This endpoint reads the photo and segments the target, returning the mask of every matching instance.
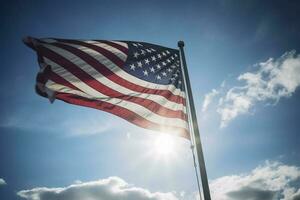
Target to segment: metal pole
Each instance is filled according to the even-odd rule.
[[[201,188],[200,187],[199,179],[197,167],[195,156],[194,150],[194,146],[195,145],[191,144],[191,148],[192,152],[193,160],[195,172],[197,183],[198,190],[199,192],[199,196],[200,200],[202,200]]]
[[[183,46],[184,48],[184,42],[179,40],[178,45],[178,46],[180,50],[181,58],[183,67],[184,77],[186,83],[186,87],[190,109],[191,119],[195,141],[199,165],[202,184],[204,197],[205,200],[211,200],[209,186],[207,176],[202,148],[197,120],[193,98],[188,72],[184,52]]]

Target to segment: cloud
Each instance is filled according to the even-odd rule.
[[[225,200],[241,200],[239,199],[248,200],[280,200],[278,199],[287,200],[299,200],[300,194],[299,184],[297,191],[295,184],[300,178],[300,168],[295,166],[285,165],[279,162],[271,162],[267,161],[265,164],[256,168],[247,174],[234,175],[230,176],[226,176],[213,180],[210,184],[212,199]]]
[[[227,89],[225,93],[220,95],[219,103],[217,107],[217,111],[221,117],[220,127],[226,127],[231,120],[235,119],[238,115],[249,113],[251,108],[255,106],[259,101],[269,105],[270,104],[275,105],[282,97],[290,97],[300,85],[300,54],[296,55],[296,51],[285,52],[281,57],[275,59],[271,58],[264,62],[259,63],[253,66],[257,69],[256,70],[242,74],[237,77],[238,82],[243,84]],[[204,111],[212,98],[210,98],[211,93],[208,93],[208,101],[203,105]]]
[[[300,200],[300,187],[297,192],[296,188],[290,188],[288,189],[285,191],[284,190],[284,195],[288,197],[285,199],[290,200]]]
[[[223,200],[300,200],[300,167],[289,165],[274,161],[266,161],[264,164],[257,167],[248,173],[221,177],[214,180],[210,181],[210,187],[212,199]],[[73,184],[69,186],[56,188],[40,187],[27,190],[22,190],[17,193],[18,196],[28,200],[80,200],[84,199],[93,200],[174,200],[188,199],[193,200],[199,199],[198,192],[188,194],[184,191],[178,192],[169,192],[165,193],[159,192],[151,192],[147,189],[136,187],[133,185],[126,182],[118,177],[108,177],[110,178],[87,182],[77,181]]]
[[[66,120],[61,124],[62,129],[66,130],[69,134],[70,135],[74,136],[89,135],[93,135],[106,132],[107,131],[113,127],[114,121],[113,121],[110,119],[106,119],[105,123],[104,121],[98,118],[92,118],[90,116],[88,120],[83,120],[78,118],[67,120]]]
[[[114,120],[110,117],[104,121],[98,113],[92,112],[88,114],[84,113],[80,116],[76,115],[77,113],[73,116],[70,112],[59,115],[51,113],[43,113],[37,112],[33,114],[32,113],[30,118],[23,116],[23,113],[15,113],[11,116],[6,117],[4,120],[0,121],[0,127],[5,128],[11,128],[25,130],[30,130],[52,132],[64,132],[68,136],[82,136],[93,135],[105,132],[113,128],[116,120]]]
[[[239,190],[226,193],[228,194],[226,195],[232,199],[237,200],[243,199],[244,200],[273,200],[277,192],[269,190],[264,190],[257,188],[248,187],[244,187]]]
[[[4,179],[0,178],[0,187],[2,185],[6,185],[6,181]]]
[[[208,109],[207,108],[212,101],[215,96],[219,94],[219,92],[215,89],[214,88],[211,92],[205,95],[203,104],[202,108],[202,112],[204,112]]]
[[[135,187],[127,183],[120,178],[116,177],[109,177],[109,178],[96,181],[86,182],[79,182],[75,184],[65,187],[57,188],[52,188],[42,187],[19,191],[17,195],[25,199],[30,200],[84,200],[82,199],[91,200],[154,200],[179,200],[173,193],[164,193],[158,192],[152,193],[146,189]]]

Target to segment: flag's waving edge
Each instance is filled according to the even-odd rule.
[[[190,139],[186,109],[186,97],[184,89],[180,64],[180,59],[178,50],[142,42],[122,41],[92,40],[71,40],[52,38],[35,39],[37,38],[26,37],[23,41],[28,46],[36,51],[40,68],[36,81],[36,90],[39,95],[49,98],[52,103],[55,99],[59,99],[69,103],[94,108],[108,112],[118,116],[132,123],[144,128],[180,136],[185,138]]]

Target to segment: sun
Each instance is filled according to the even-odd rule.
[[[168,156],[174,152],[174,142],[172,137],[168,135],[159,135],[154,141],[154,146],[155,154],[157,154],[159,156]]]

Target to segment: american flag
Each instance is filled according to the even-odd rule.
[[[49,98],[50,100],[59,99],[68,103],[94,108],[108,112],[118,116],[134,124],[144,128],[163,132],[178,135],[189,139],[185,94],[179,54],[178,50],[144,42],[122,41],[92,40],[77,40],[50,38],[37,39],[37,38],[28,37],[24,39],[25,44],[35,50],[37,54],[40,70],[37,76],[36,90],[39,95]]]

